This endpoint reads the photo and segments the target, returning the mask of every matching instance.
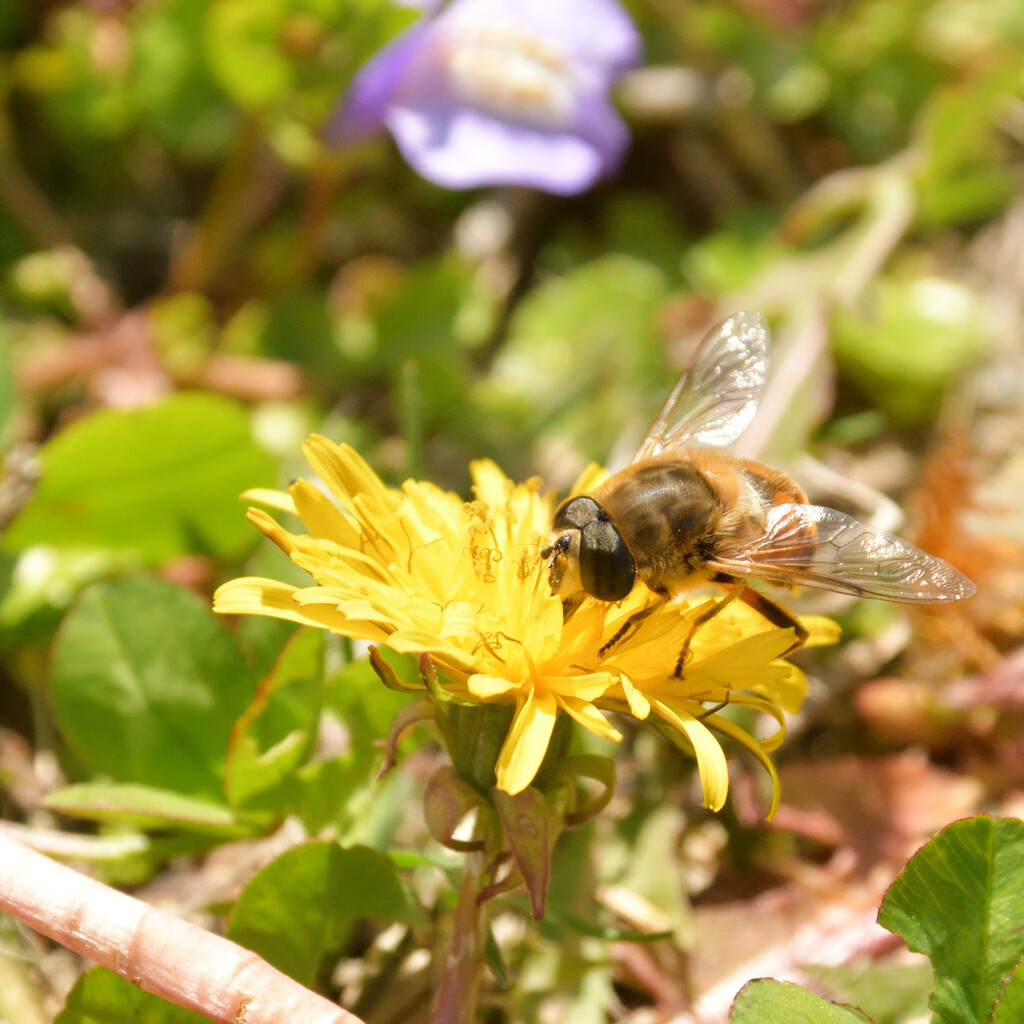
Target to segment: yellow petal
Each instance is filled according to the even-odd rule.
[[[294,551],[298,550],[296,538],[261,509],[249,508],[246,514],[247,518],[271,540],[287,554],[291,555]]]
[[[589,493],[606,479],[609,475],[608,470],[596,463],[591,462],[580,474],[572,486],[570,493],[573,495]]]
[[[253,488],[245,491],[240,495],[242,500],[253,502],[294,515],[298,514],[290,494],[276,490],[263,488]]]
[[[260,614],[339,632],[354,638],[379,642],[387,639],[387,633],[375,624],[348,620],[334,609],[318,607],[311,609],[300,607],[295,598],[299,588],[269,580],[256,578],[238,578],[222,585],[214,595],[214,611],[223,614]]]
[[[717,812],[724,806],[728,791],[728,772],[725,756],[720,744],[711,731],[694,717],[680,708],[674,709],[670,704],[660,701],[652,701],[652,710],[689,742],[696,759],[703,792],[703,806]]]
[[[596,707],[592,703],[569,696],[557,695],[558,704],[577,722],[599,737],[617,742],[621,741],[623,735],[612,726]]]
[[[620,683],[631,713],[635,717],[642,720],[647,718],[651,709],[650,701],[638,689],[624,672],[620,677]]]
[[[544,758],[557,715],[557,703],[552,695],[540,692],[527,697],[518,707],[508,734],[499,754],[495,769],[498,788],[513,795],[527,788],[533,780]]]
[[[549,675],[541,672],[539,679],[542,687],[560,696],[573,697],[577,699],[592,702],[605,694],[619,682],[618,674],[603,672],[596,672],[580,675]]]
[[[488,700],[517,691],[520,687],[506,678],[476,673],[467,678],[466,686],[469,694],[482,700]]]
[[[350,499],[354,494],[364,493],[384,502],[387,498],[387,489],[361,456],[347,445],[339,445],[320,435],[312,435],[303,447],[303,451],[310,465],[332,493],[341,498]]]
[[[809,634],[804,646],[820,646],[838,643],[841,635],[841,628],[837,622],[824,616],[801,616],[800,621]]]
[[[505,475],[493,461],[483,459],[471,462],[470,469],[473,482],[473,490],[478,500],[483,501],[492,506],[503,507],[509,499],[512,489],[512,484]]]
[[[753,754],[768,773],[772,787],[772,797],[769,809],[766,815],[768,821],[773,820],[779,805],[781,793],[780,781],[774,765],[762,745],[744,730],[724,718],[716,724],[716,728],[725,733],[742,745]]]
[[[327,539],[335,543],[358,551],[360,546],[360,533],[357,525],[319,488],[308,481],[300,479],[295,482],[290,489],[295,508],[307,530],[315,537]]]
[[[444,607],[442,619],[443,624],[439,635],[443,637],[454,636],[469,636],[476,628],[477,615],[475,606],[469,602],[458,601]]]

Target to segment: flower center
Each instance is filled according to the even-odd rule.
[[[461,100],[493,113],[549,128],[564,128],[570,125],[574,108],[574,86],[571,67],[564,53],[542,38],[511,25],[460,22],[450,26],[445,36],[442,58],[453,90]]]

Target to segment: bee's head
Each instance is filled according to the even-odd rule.
[[[625,598],[633,588],[636,575],[635,561],[625,542],[601,506],[590,497],[578,496],[567,499],[559,505],[554,514],[551,535],[540,556],[548,561],[549,581],[553,591],[565,600],[582,590],[599,600],[613,602]]]

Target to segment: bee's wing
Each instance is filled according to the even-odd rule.
[[[769,509],[764,535],[733,556],[713,560],[709,565],[730,574],[756,577],[779,583],[800,584],[838,592],[898,602],[926,604],[951,601],[971,596],[977,588],[965,575],[943,560],[929,554],[893,534],[871,527],[836,509],[804,504],[782,504]]]
[[[764,320],[759,313],[738,313],[715,326],[702,341],[691,364],[678,379],[634,461],[650,458],[667,449],[692,441],[719,446],[729,444],[740,436],[753,418],[766,380],[768,329]]]

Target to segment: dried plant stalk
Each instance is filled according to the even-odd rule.
[[[292,980],[255,954],[225,939],[187,923],[53,861],[0,834],[0,909],[68,948],[112,970],[144,990],[225,1024],[278,1024],[289,1019],[312,1024],[361,1024],[360,1019]]]

